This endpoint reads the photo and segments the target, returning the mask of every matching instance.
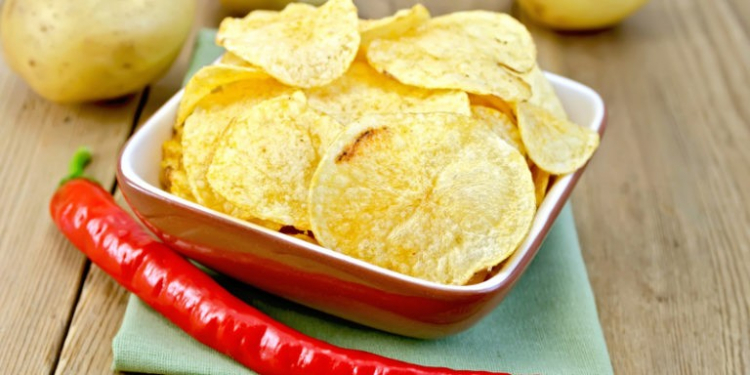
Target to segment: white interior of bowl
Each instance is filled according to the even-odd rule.
[[[572,176],[568,175],[557,179],[537,212],[529,234],[516,252],[507,260],[498,274],[481,283],[463,286],[443,285],[400,274],[344,255],[334,251],[234,218],[172,195],[160,188],[159,179],[159,161],[162,156],[162,143],[171,137],[173,123],[183,91],[180,91],[159,109],[128,142],[121,155],[120,165],[123,175],[142,189],[167,199],[174,200],[202,211],[209,215],[219,216],[254,229],[267,232],[303,247],[311,251],[319,252],[394,277],[433,288],[445,290],[465,290],[493,288],[509,276],[512,270],[518,267],[523,255],[530,251],[533,239],[539,235],[556,207],[565,202],[560,202],[566,189],[572,182]],[[583,126],[599,131],[605,116],[604,105],[600,96],[590,88],[572,80],[552,74],[546,73],[548,78],[554,87],[572,121]]]

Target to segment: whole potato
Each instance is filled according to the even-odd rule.
[[[10,66],[41,96],[56,102],[75,102],[110,99],[134,92],[156,79],[166,71],[178,54],[191,28],[196,6],[195,0],[5,0],[0,28],[5,57]]]
[[[613,26],[637,10],[649,0],[518,0],[519,6],[536,21],[551,28],[561,30],[595,30]]]

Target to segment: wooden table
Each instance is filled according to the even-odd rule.
[[[560,34],[530,25],[538,45],[541,65],[546,69],[576,79],[600,91],[608,106],[610,124],[603,144],[572,197],[581,243],[616,374],[745,374],[750,373],[750,2],[743,0],[655,0],[617,28],[590,34]],[[191,48],[190,42],[168,75],[146,90],[109,104],[57,105],[39,98],[1,61],[0,66],[0,342],[0,368],[4,374],[86,374],[111,373],[111,339],[120,325],[127,293],[91,264],[58,233],[48,218],[47,202],[74,149],[83,144],[93,145],[96,155],[90,173],[114,191],[117,152],[132,132],[178,89]],[[202,0],[196,26],[215,26],[224,15],[215,0]],[[407,1],[359,1],[363,16],[381,16],[409,2]],[[437,14],[451,7],[450,1],[426,1]],[[502,1],[470,1],[475,6],[500,8]]]

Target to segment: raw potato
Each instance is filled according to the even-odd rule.
[[[5,57],[10,66],[39,94],[47,99],[58,102],[78,102],[116,98],[140,89],[160,76],[168,69],[178,54],[191,28],[196,6],[195,0],[175,0],[169,1],[147,0],[138,1],[70,0],[5,0],[0,28]]]
[[[594,30],[609,27],[619,22],[636,11],[649,0],[519,0],[518,3],[522,9],[538,22],[552,28],[562,30]]]

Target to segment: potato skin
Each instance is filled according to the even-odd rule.
[[[535,21],[552,29],[574,31],[596,30],[610,27],[618,23],[642,7],[649,0],[518,0],[518,4],[523,11],[532,17]]]
[[[39,95],[54,102],[79,102],[112,99],[137,91],[163,74],[174,61],[191,29],[196,7],[194,0],[6,0],[2,12],[0,31],[6,61]]]

